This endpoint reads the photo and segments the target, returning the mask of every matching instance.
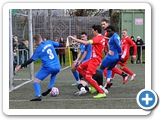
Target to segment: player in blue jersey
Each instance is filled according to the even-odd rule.
[[[77,86],[78,85],[80,81],[79,74],[76,69],[77,66],[87,60],[90,59],[91,55],[92,47],[91,49],[92,45],[90,44],[88,45],[80,44],[80,51],[76,60],[75,60],[73,65],[72,66],[71,70],[73,74],[74,78],[75,76],[76,82],[71,85],[73,86]],[[81,35],[81,40],[85,40],[86,42],[87,38],[87,33],[86,32],[82,32]]]
[[[41,91],[40,82],[44,80],[48,75],[51,75],[50,80],[47,91],[43,92],[42,95],[45,96],[51,91],[51,89],[54,85],[56,78],[57,73],[59,73],[60,69],[60,63],[58,58],[54,47],[58,47],[62,45],[60,43],[49,40],[48,40],[44,42],[42,39],[41,35],[37,34],[33,37],[35,43],[38,47],[36,49],[34,53],[30,59],[24,63],[18,66],[15,70],[15,72],[18,72],[21,68],[26,66],[39,58],[42,60],[42,66],[37,73],[33,81],[33,85],[36,98],[29,100],[32,101],[41,101],[42,97],[41,96]]]
[[[114,32],[116,31],[115,30],[113,26],[109,25],[106,29],[108,33],[109,39],[108,43],[109,45],[109,51],[105,58],[104,58],[102,62],[99,70],[103,73],[103,71],[106,67],[107,71],[107,80],[105,86],[107,89],[107,83],[110,82],[111,75],[112,71],[111,72],[112,68],[114,68],[120,59],[121,58],[122,50],[120,43],[120,38],[118,34]]]

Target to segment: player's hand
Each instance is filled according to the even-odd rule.
[[[76,37],[71,36],[67,36],[73,40],[77,39],[76,38]]]
[[[21,69],[21,65],[20,65],[15,68],[15,72],[17,72]]]
[[[136,58],[136,55],[132,55],[132,57],[135,61]]]
[[[110,50],[109,50],[108,54],[113,55],[114,55],[114,52]]]

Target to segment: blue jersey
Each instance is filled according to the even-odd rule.
[[[120,43],[120,38],[118,34],[116,33],[114,33],[109,39],[109,43],[108,41],[109,45],[109,50],[113,51],[114,53],[115,54],[110,56],[115,57],[113,56],[118,57],[118,55],[122,53],[122,49]]]
[[[87,55],[86,56],[82,62],[83,62],[90,59],[91,57],[92,49],[92,45],[90,44],[86,45],[85,46],[84,52],[85,51],[87,51]]]
[[[83,56],[85,49],[85,45],[84,44],[80,44],[80,51],[82,54]]]
[[[60,44],[57,42],[55,42],[51,40],[46,40],[48,41],[43,42],[42,41],[36,49],[34,53],[31,58],[32,59],[35,61],[36,60],[39,58],[42,60],[42,66],[45,67],[55,66],[59,65],[60,67],[60,63],[58,57],[54,48],[54,47],[58,47]]]

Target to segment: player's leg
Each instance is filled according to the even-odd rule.
[[[71,69],[73,75],[76,80],[76,82],[71,85],[73,86],[77,86],[79,83],[80,79],[79,78],[79,74],[77,70],[76,69],[78,62],[79,61],[75,62],[74,62]]]
[[[79,91],[74,94],[77,96],[84,94],[88,91],[89,91],[89,88],[87,87],[88,83],[86,81],[82,80],[80,80],[80,82],[77,87],[79,90]]]
[[[103,91],[99,86],[98,84],[92,77],[96,72],[96,70],[100,63],[100,60],[99,60],[95,58],[91,59],[88,65],[86,75],[84,78],[90,83],[90,85],[94,87],[98,92],[99,93],[95,96],[92,97],[94,98],[102,98],[106,97],[106,95]]]
[[[52,88],[53,87],[56,80],[56,76],[58,72],[59,74],[60,70],[60,67],[55,66],[57,67],[53,66],[52,67],[47,69],[49,72],[50,75],[51,73],[50,81],[48,85],[48,89],[44,92],[43,91],[42,96],[45,96],[49,94]]]
[[[121,70],[122,70],[131,76],[131,79],[129,80],[133,81],[136,75],[136,74],[133,73],[130,69],[126,67],[126,62],[124,63],[120,63],[121,68],[120,66]]]

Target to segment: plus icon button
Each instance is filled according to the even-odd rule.
[[[157,99],[157,94],[152,90],[148,90],[144,89],[140,91],[137,95],[137,103],[141,108],[145,110],[149,110],[153,108],[154,106],[155,108],[155,104],[156,105],[158,100]]]
[[[141,100],[146,102],[146,105],[148,105],[150,100],[151,102],[153,99],[154,98],[149,98],[149,94],[146,94],[145,98],[141,98],[143,99]]]

